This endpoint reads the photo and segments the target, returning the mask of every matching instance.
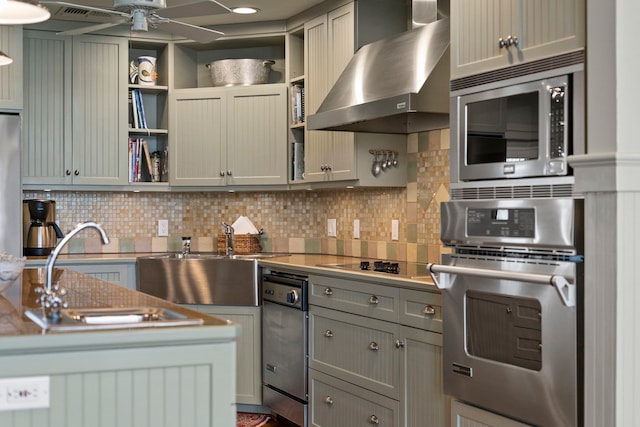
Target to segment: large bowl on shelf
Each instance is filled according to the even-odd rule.
[[[276,62],[272,60],[256,59],[224,59],[205,64],[211,73],[212,84],[217,87],[222,86],[251,85],[264,84],[269,82],[270,67]]]

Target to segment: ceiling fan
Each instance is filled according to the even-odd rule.
[[[88,33],[123,24],[129,24],[132,31],[148,31],[149,27],[188,38],[201,43],[209,43],[223,36],[222,32],[174,20],[173,18],[183,18],[193,16],[201,16],[230,13],[230,9],[214,0],[203,0],[172,7],[166,7],[166,0],[114,0],[113,10],[71,3],[56,1],[40,1],[41,4],[48,4],[74,8],[106,14],[115,16],[113,21],[60,32],[59,35],[75,35]]]

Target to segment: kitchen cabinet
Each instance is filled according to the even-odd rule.
[[[3,26],[0,26],[0,51],[4,53],[14,61],[10,64],[6,65],[0,67],[0,108],[5,109],[13,109],[17,110],[23,108],[23,29],[22,25]]]
[[[455,79],[530,61],[562,54],[584,48],[585,44],[585,0],[490,0],[479,2],[472,0],[452,0],[451,5],[451,78]],[[501,40],[506,44],[502,45]]]
[[[24,105],[23,148],[22,152],[23,184],[47,184],[115,185],[127,183],[127,135],[126,128],[127,106],[127,88],[126,81],[128,51],[127,40],[123,38],[84,35],[75,37],[59,36],[48,32],[25,30],[24,45],[25,92]]]
[[[187,307],[217,317],[232,321],[240,326],[240,331],[237,341],[236,363],[237,367],[236,378],[236,404],[262,405],[261,336],[261,307],[228,306],[208,305],[184,305]]]
[[[476,407],[465,404],[459,401],[453,400],[451,403],[451,427],[531,427],[527,425],[481,409]]]
[[[287,93],[285,84],[265,84],[263,85],[175,90],[171,98],[170,120],[169,179],[171,186],[201,186],[268,185],[287,184],[286,123]]]
[[[309,279],[310,371],[310,425],[330,427],[342,424],[335,420],[350,419],[349,426],[375,424],[411,427],[418,425],[445,426],[449,423],[449,400],[442,392],[442,374],[441,295],[436,293],[398,288],[377,283],[311,274]]]
[[[103,262],[91,263],[83,262],[75,264],[67,264],[57,260],[58,267],[72,270],[89,275],[98,279],[120,285],[132,290],[136,290],[136,268],[134,262],[124,263],[117,262],[113,263],[107,263]]]

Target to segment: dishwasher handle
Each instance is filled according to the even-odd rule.
[[[568,307],[574,307],[576,303],[576,285],[568,281],[564,276],[558,275],[551,275],[528,273],[524,273],[467,267],[440,265],[429,263],[427,268],[435,285],[442,290],[452,287],[452,282],[449,278],[449,274],[470,276],[501,280],[510,280],[545,285],[551,285],[555,287],[564,305]],[[440,278],[436,277],[439,273]]]
[[[269,282],[279,284],[287,285],[300,288],[305,286],[308,282],[308,278],[304,276],[300,276],[292,274],[286,273],[274,272],[269,273],[271,274],[263,274],[263,282]]]

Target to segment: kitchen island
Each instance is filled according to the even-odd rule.
[[[237,326],[221,319],[195,312],[159,299],[70,270],[56,269],[54,274],[60,285],[68,290],[67,301],[70,308],[105,307],[159,307],[202,319],[203,324],[195,326],[136,328],[99,331],[47,333],[23,315],[26,309],[37,308],[35,288],[43,285],[44,269],[26,269],[15,284],[0,297],[0,401],[22,401],[13,405],[0,404],[0,425],[19,427],[153,426],[228,427],[235,425],[235,371]],[[50,387],[36,390],[40,395],[37,399],[26,385],[32,377],[43,377]],[[27,402],[47,400],[49,404],[37,409],[14,409]],[[23,379],[9,385],[6,379]]]

